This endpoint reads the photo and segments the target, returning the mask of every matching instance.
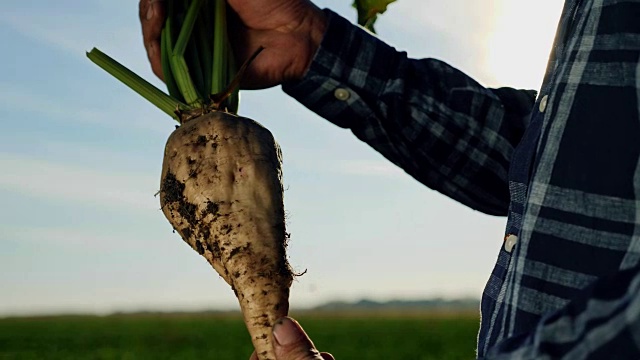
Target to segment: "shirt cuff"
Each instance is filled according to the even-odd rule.
[[[343,128],[349,128],[372,116],[372,107],[366,104],[375,104],[390,77],[390,69],[397,67],[399,59],[397,51],[377,38],[371,33],[345,19],[331,10],[324,9],[328,19],[327,30],[307,72],[302,79],[282,84],[283,91],[320,116]]]

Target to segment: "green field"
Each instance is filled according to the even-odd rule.
[[[0,319],[0,359],[190,359],[241,360],[248,359],[252,349],[244,324],[238,315],[194,314],[144,315],[117,315],[102,317],[78,316]],[[388,359],[436,360],[473,359],[478,321],[477,316],[472,314],[375,314],[371,313],[349,314],[302,314],[294,314],[321,350],[332,352],[338,360],[353,359]]]

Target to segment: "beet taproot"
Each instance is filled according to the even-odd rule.
[[[271,329],[277,319],[287,315],[289,306],[288,298],[293,275],[286,257],[287,238],[283,197],[281,150],[269,131],[253,120],[221,112],[212,112],[186,122],[172,133],[166,144],[162,172],[160,200],[163,213],[186,243],[203,256],[232,288],[237,297],[257,354],[261,360],[274,360]]]

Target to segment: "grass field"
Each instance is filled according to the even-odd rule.
[[[195,314],[143,315],[118,315],[103,317],[77,316],[0,319],[0,359],[188,359],[247,360],[252,350],[246,330],[239,315]],[[388,359],[438,360],[473,359],[478,320],[475,314],[446,314],[438,313],[390,314],[370,313],[346,314],[301,314],[294,314],[321,350],[332,352],[338,360],[357,359]]]

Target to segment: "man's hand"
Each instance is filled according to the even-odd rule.
[[[238,64],[242,64],[247,59],[262,45],[265,49],[252,63],[242,79],[241,87],[247,89],[265,88],[277,85],[285,81],[299,79],[304,75],[322,39],[326,25],[325,14],[309,0],[226,0],[236,14],[229,14],[229,33]],[[160,52],[160,36],[165,16],[164,4],[162,0],[140,0],[139,13],[145,47],[154,73],[162,79]]]
[[[274,327],[273,332],[275,340],[274,348],[277,360],[335,360],[331,354],[318,352],[313,343],[301,327],[295,320],[286,317],[277,321]],[[258,360],[258,356],[254,353],[249,360]]]

